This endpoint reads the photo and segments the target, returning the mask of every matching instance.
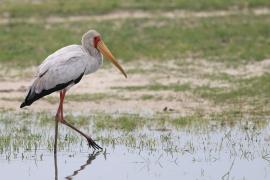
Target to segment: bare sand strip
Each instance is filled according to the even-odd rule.
[[[136,10],[134,11],[117,11],[106,14],[97,15],[77,16],[65,16],[67,17],[59,16],[52,16],[44,18],[31,17],[27,18],[20,18],[0,17],[0,24],[17,23],[23,22],[33,24],[44,23],[53,24],[69,22],[92,21],[90,20],[99,21],[110,20],[133,19],[156,18],[158,17],[171,19],[180,18],[201,18],[216,17],[220,17],[236,15],[256,15],[254,16],[269,15],[270,13],[270,8],[254,8],[252,9],[240,9],[242,10],[236,9],[228,10],[206,11],[190,11],[182,10],[168,11],[166,12],[162,11],[153,12]]]

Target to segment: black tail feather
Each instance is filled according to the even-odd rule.
[[[20,108],[22,108],[26,106],[26,103],[24,101],[20,106]]]

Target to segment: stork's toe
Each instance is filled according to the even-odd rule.
[[[104,149],[98,145],[95,141],[90,138],[87,139],[89,147],[91,147],[96,150],[97,149]]]

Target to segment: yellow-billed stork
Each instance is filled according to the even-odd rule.
[[[42,63],[39,67],[37,74],[33,82],[28,91],[27,95],[20,107],[30,106],[33,102],[39,99],[56,91],[60,91],[60,101],[58,109],[55,118],[56,122],[55,143],[55,149],[57,145],[58,121],[68,126],[79,133],[87,139],[89,146],[95,149],[102,149],[98,144],[96,144],[92,138],[79,130],[65,120],[63,114],[63,103],[65,96],[67,90],[71,87],[76,84],[81,80],[83,76],[94,72],[99,69],[103,62],[103,54],[106,59],[110,61],[122,72],[125,77],[127,77],[126,73],[120,65],[102,40],[100,33],[94,30],[90,30],[84,34],[81,41],[82,45],[70,45],[62,48],[47,57]]]

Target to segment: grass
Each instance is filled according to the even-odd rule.
[[[233,128],[240,123],[243,128],[251,130],[251,131],[263,129],[267,127],[268,122],[267,118],[261,116],[259,117],[253,116],[253,121],[249,121],[250,126],[246,124],[247,121],[244,115],[237,111],[229,111],[221,113],[215,113],[207,115],[199,114],[188,115],[174,118],[165,113],[149,117],[144,117],[137,115],[126,114],[112,115],[107,114],[83,115],[74,115],[70,114],[66,116],[67,120],[87,133],[94,132],[95,136],[104,144],[122,144],[131,147],[138,148],[136,147],[154,149],[160,147],[155,136],[145,134],[145,132],[152,131],[159,133],[161,130],[160,137],[164,146],[168,145],[174,138],[172,132],[178,133],[181,132],[200,132],[202,133],[209,132],[209,124],[216,124],[216,126],[223,126],[227,124]],[[45,148],[52,149],[53,142],[54,120],[52,115],[47,113],[36,113],[38,114],[28,113],[1,112],[0,135],[0,153],[11,152],[20,152],[21,148],[28,151],[37,150],[41,148]],[[69,148],[73,144],[81,143],[85,142],[72,131],[64,126],[60,126],[61,129],[59,143],[61,149]],[[169,130],[168,134],[167,132],[162,130]],[[176,144],[170,144],[173,146]]]
[[[109,116],[104,116],[106,117],[102,118],[97,121],[96,120],[96,125],[95,125],[97,129],[100,129],[105,130],[103,129],[112,130],[117,130],[132,131],[136,129],[140,126],[140,127],[143,126],[144,118],[141,118],[137,116],[122,116],[114,118],[113,118]]]
[[[249,116],[253,120],[247,120],[245,115],[238,111],[225,111],[227,112],[208,114],[208,115],[196,113],[191,115],[184,116],[172,117],[166,113],[157,114],[150,117],[144,117],[137,114],[118,114],[114,115],[101,113],[91,114],[83,114],[77,115],[67,114],[66,119],[84,132],[92,135],[103,146],[114,146],[119,145],[124,146],[128,149],[144,151],[175,153],[182,153],[188,150],[193,152],[197,151],[193,142],[190,138],[196,137],[203,140],[211,148],[211,144],[220,144],[210,141],[212,140],[204,137],[210,133],[226,130],[229,125],[233,132],[238,128],[246,133],[238,134],[237,137],[247,134],[252,138],[262,133],[255,133],[266,129],[269,121],[267,117],[261,116]],[[38,152],[52,151],[53,147],[54,129],[54,119],[52,114],[44,112],[38,113],[23,112],[19,113],[12,111],[2,111],[0,114],[0,156],[9,159],[24,156],[26,159],[30,157],[31,153],[35,153],[31,157],[32,159],[41,154]],[[75,149],[81,152],[85,152],[87,144],[85,140],[73,131],[60,124],[59,147],[59,151],[70,151],[74,152]],[[261,142],[254,138],[254,142]]]
[[[184,117],[179,117],[172,120],[172,125],[176,127],[184,127],[192,123],[190,122],[194,122],[195,119],[199,117],[197,116],[186,116]]]
[[[98,101],[100,100],[109,98],[108,94],[104,93],[85,93],[83,94],[70,94],[70,96],[67,96],[67,100],[74,101]]]
[[[144,100],[148,100],[155,99],[155,96],[153,95],[147,94],[145,94],[141,96],[140,99]]]
[[[0,12],[8,12],[11,17],[18,17],[41,16],[46,16],[59,15],[63,16],[68,15],[83,15],[96,14],[107,13],[112,11],[123,10],[132,10],[165,11],[163,10],[170,11],[179,9],[199,11],[204,10],[228,9],[233,8],[237,8],[241,9],[246,8],[262,7],[265,6],[269,8],[270,4],[268,0],[243,0],[239,1],[229,0],[202,0],[198,1],[194,0],[187,1],[183,0],[172,0],[168,1],[156,0],[150,0],[146,1],[138,0],[110,0],[112,1],[102,0],[98,1],[92,0],[78,0],[75,2],[71,0],[60,0],[56,1],[52,0],[40,1],[37,3],[30,2],[25,0],[21,1],[16,0],[11,1],[9,0],[5,0],[0,3]]]
[[[143,86],[134,86],[116,87],[112,87],[112,89],[126,90],[131,91],[138,91],[142,90],[155,91],[164,91],[168,90],[177,92],[184,91],[191,89],[191,88],[189,84],[178,84],[174,83],[166,85],[159,83],[153,83],[155,84],[151,84]],[[145,99],[150,99],[153,97],[150,95],[145,95],[140,98],[147,100]]]
[[[87,101],[97,101],[110,98],[118,95],[109,95],[105,93],[83,93],[81,94],[70,94],[65,98],[67,102],[68,101],[84,102]],[[47,99],[46,100],[51,103],[53,104],[58,103],[59,103],[59,98],[57,97],[49,96],[45,98]]]
[[[217,103],[235,103],[239,100],[243,102],[248,100],[249,98],[252,102],[256,99],[264,100],[264,102],[268,104],[268,100],[266,100],[270,98],[270,86],[268,82],[270,81],[270,74],[263,74],[265,75],[242,79],[233,81],[235,82],[232,88],[218,88],[206,86],[203,86],[195,88],[194,91],[195,94],[199,94],[201,97],[214,100]]]
[[[158,100],[166,98],[161,96],[158,99],[156,94],[154,97],[153,93],[157,94],[161,91],[176,92],[186,92],[192,95],[195,99],[198,97],[211,102],[215,105],[228,108],[232,110],[240,110],[247,113],[254,113],[258,115],[268,114],[269,110],[270,100],[270,87],[269,83],[270,79],[270,74],[268,73],[259,76],[247,77],[235,77],[222,73],[218,75],[216,74],[212,76],[208,75],[207,76],[208,79],[212,80],[212,79],[229,83],[229,85],[224,87],[224,86],[219,87],[208,84],[200,85],[185,83],[182,84],[178,83],[163,84],[161,83],[148,84],[143,86],[130,86],[114,87],[112,88],[120,91],[127,90],[125,91],[136,92],[145,91],[148,93],[141,96],[140,100]],[[167,100],[177,100],[176,97],[167,97]]]
[[[0,25],[0,41],[5,43],[0,44],[1,51],[0,58],[0,62],[4,62],[18,66],[35,65],[40,64],[43,59],[56,50],[69,44],[80,44],[81,35],[90,28],[94,28],[101,32],[104,40],[111,49],[115,56],[126,61],[133,61],[138,59],[157,60],[187,58],[201,58],[234,64],[244,63],[250,61],[259,61],[270,57],[269,49],[270,47],[269,16],[256,16],[240,15],[238,16],[220,17],[216,18],[196,19],[189,18],[185,19],[165,19],[161,18],[149,19],[135,19],[112,21],[104,21],[100,22],[94,21],[88,21],[50,25],[42,23],[35,24],[13,23],[6,25]],[[155,23],[159,23],[164,24],[160,27],[156,28]],[[125,51],[122,50],[125,46]]]

